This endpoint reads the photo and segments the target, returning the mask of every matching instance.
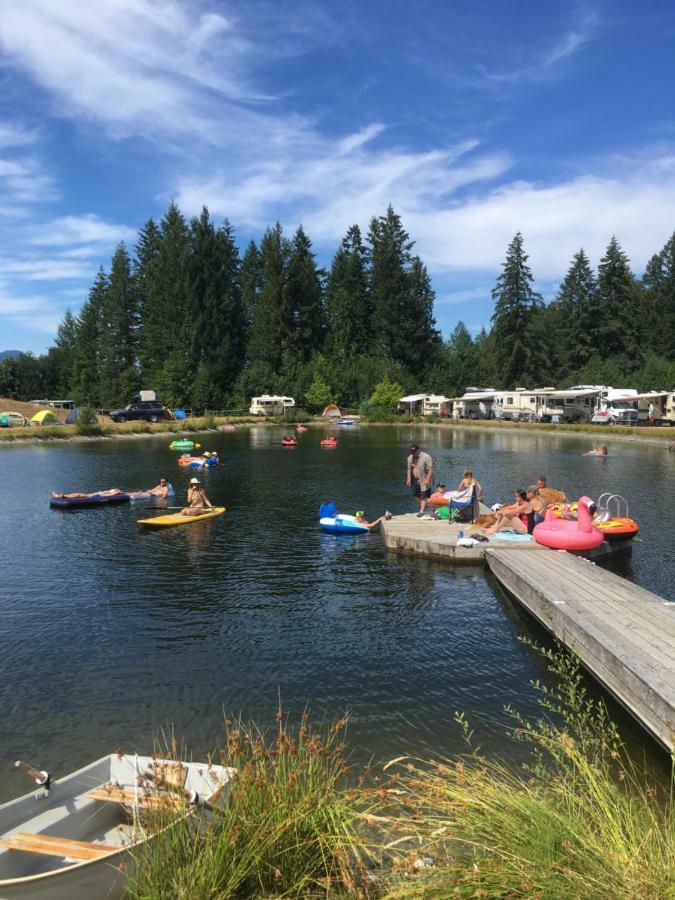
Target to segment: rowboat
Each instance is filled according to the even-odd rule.
[[[162,528],[173,527],[181,525],[188,525],[212,519],[221,516],[225,511],[225,507],[214,507],[201,514],[192,516],[188,516],[178,513],[168,514],[146,519],[137,520],[137,523],[142,526],[152,528]]]
[[[51,783],[47,773],[24,766],[38,784],[38,791],[0,805],[0,900],[71,900],[75,898],[121,898],[125,891],[125,871],[133,861],[131,852],[153,839],[153,832],[141,826],[152,824],[148,811],[155,812],[155,820],[164,827],[202,805],[210,805],[227,793],[234,769],[217,765],[161,760],[152,757],[127,755],[120,752],[106,756],[63,778]],[[167,816],[157,816],[157,811],[167,812]]]

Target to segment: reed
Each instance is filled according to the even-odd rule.
[[[330,893],[355,894],[370,856],[361,828],[363,817],[377,802],[374,795],[360,784],[349,787],[350,767],[345,755],[344,734],[345,720],[315,730],[304,714],[297,729],[292,729],[278,712],[276,726],[269,734],[242,722],[226,723],[226,748],[220,753],[222,763],[237,768],[228,798],[195,826],[194,817],[180,819],[142,849],[131,868],[128,893],[137,900],[164,900],[168,898],[283,897],[325,896]]]
[[[431,762],[405,761],[394,779],[403,811],[397,826],[404,834],[414,831],[416,838],[394,863],[388,897],[437,897],[637,898],[663,900],[675,897],[675,810],[671,780],[669,786],[631,762],[602,702],[587,696],[578,662],[561,651],[545,651],[556,683],[552,689],[539,684],[546,716],[529,722],[514,712],[513,738],[528,743],[532,753],[521,770],[470,749],[461,758]],[[429,867],[416,867],[419,859],[427,860]],[[471,738],[465,719],[457,719]]]

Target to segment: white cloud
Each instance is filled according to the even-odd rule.
[[[105,244],[109,245],[121,241],[130,241],[134,239],[136,233],[126,226],[107,222],[92,213],[79,216],[71,215],[57,218],[33,229],[29,240],[31,244],[46,246],[69,246],[79,244]],[[70,255],[80,252],[71,250]]]
[[[61,258],[39,258],[30,260],[14,259],[0,259],[0,274],[6,276],[17,276],[29,281],[50,281],[66,279],[80,279],[93,278],[93,265]]]

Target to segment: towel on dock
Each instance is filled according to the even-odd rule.
[[[501,531],[489,536],[491,541],[509,541],[530,542],[534,540],[532,536],[528,534],[522,534],[511,532]]]

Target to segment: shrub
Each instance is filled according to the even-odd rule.
[[[95,408],[90,405],[85,405],[80,408],[75,421],[75,430],[77,434],[84,435],[101,435],[103,432],[99,425]]]

